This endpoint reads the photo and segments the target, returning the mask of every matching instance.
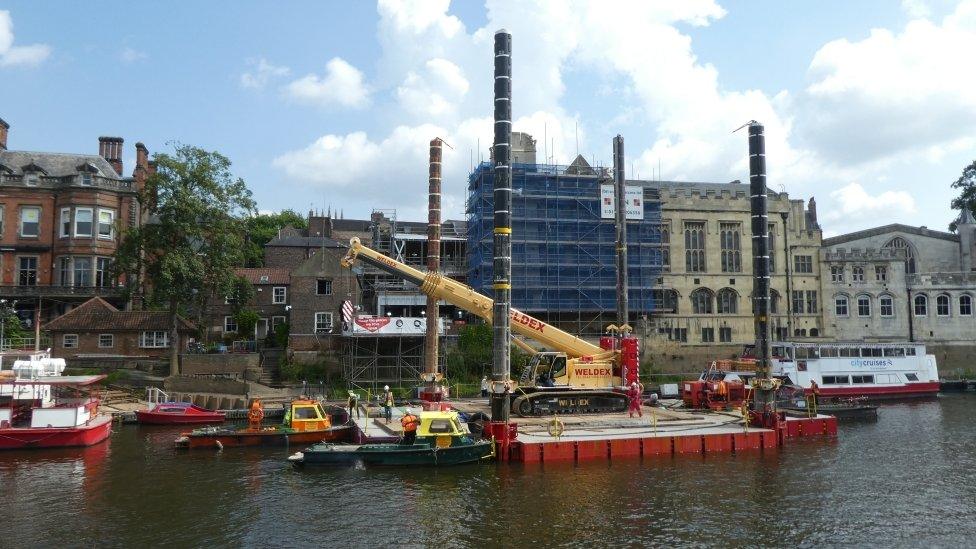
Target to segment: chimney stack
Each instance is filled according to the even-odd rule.
[[[808,205],[809,217],[811,222],[810,225],[815,229],[818,225],[817,211],[817,207],[814,196],[809,199]]]
[[[108,161],[119,176],[123,176],[123,166],[122,157],[124,140],[120,137],[104,137],[99,137],[99,155]]]
[[[429,189],[428,212],[427,253],[427,268],[430,273],[437,273],[440,269],[441,212],[442,139],[435,138],[429,142]],[[428,295],[426,304],[427,308],[427,317],[425,347],[425,362],[426,388],[429,393],[434,393],[434,385],[438,371],[439,336],[438,325],[440,316],[438,298]]]
[[[8,123],[1,118],[0,119],[0,151],[7,150],[7,143],[8,131],[10,127]]]

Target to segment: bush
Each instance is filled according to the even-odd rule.
[[[234,316],[235,321],[237,324],[237,333],[239,337],[246,339],[251,339],[255,333],[255,329],[260,317],[256,312],[249,310],[240,310]]]

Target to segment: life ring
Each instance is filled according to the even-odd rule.
[[[264,416],[264,410],[261,408],[251,408],[248,413],[248,420],[255,423],[263,421]]]
[[[557,418],[553,418],[548,424],[548,432],[550,436],[557,438],[561,436],[564,431],[564,425],[562,421]]]
[[[395,323],[396,327],[398,327],[398,328],[403,326],[403,321],[400,319],[398,319]]]
[[[419,320],[414,320],[413,322],[415,327],[419,328],[420,326],[421,328],[421,321]]]

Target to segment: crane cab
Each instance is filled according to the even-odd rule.
[[[561,352],[543,351],[532,356],[523,373],[520,380],[520,385],[543,388],[556,387],[605,388],[620,384],[620,378],[613,376],[613,367],[611,362],[606,360],[595,360],[589,357],[573,358],[568,358],[566,354]]]

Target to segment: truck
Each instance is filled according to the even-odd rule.
[[[624,391],[627,379],[636,380],[637,362],[636,339],[630,338],[630,344],[617,351],[613,337],[602,338],[599,346],[570,334],[536,318],[511,308],[510,315],[512,330],[519,335],[532,340],[551,350],[539,351],[513,336],[513,342],[532,356],[518,379],[513,381],[510,394],[512,411],[520,417],[562,414],[621,412],[626,410],[628,401]],[[356,237],[352,237],[347,254],[340,260],[343,267],[351,269],[358,260],[416,285],[426,295],[449,303],[478,317],[491,324],[493,312],[493,300],[464,284],[432,271],[421,271],[367,247]],[[627,375],[621,358],[632,371]]]

